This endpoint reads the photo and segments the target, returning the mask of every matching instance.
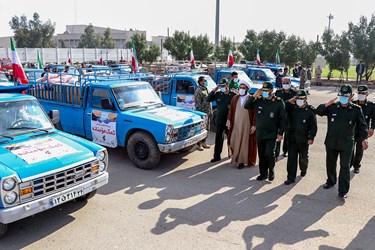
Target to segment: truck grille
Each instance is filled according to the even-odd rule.
[[[204,122],[200,122],[193,124],[182,127],[178,129],[178,137],[177,141],[181,141],[191,137],[199,133],[201,130],[203,123]]]
[[[20,186],[21,193],[20,198],[20,202],[22,203],[37,199],[63,190],[79,184],[93,178],[99,174],[98,160],[92,162],[86,163],[69,169],[45,176],[21,183]],[[22,190],[30,190],[31,187],[31,192],[25,193],[27,194],[22,194]]]

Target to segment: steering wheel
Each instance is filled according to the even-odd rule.
[[[19,119],[21,120],[18,120],[11,125],[10,127],[13,128],[17,127],[21,127],[21,126],[26,124],[30,122],[29,121],[24,119]]]

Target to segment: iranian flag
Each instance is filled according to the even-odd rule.
[[[279,50],[276,51],[275,62],[276,64],[280,64],[280,61]]]
[[[192,47],[191,46],[190,53],[190,63],[191,69],[195,69],[196,68],[195,63],[195,61]]]
[[[69,50],[67,51],[67,55],[68,61],[67,59],[68,64],[71,64],[72,62],[70,55]]]
[[[232,50],[229,50],[229,52],[227,62],[228,67],[232,67],[234,63],[234,59],[233,55]]]
[[[21,83],[22,84],[28,84],[28,80],[23,69],[22,65],[17,52],[14,45],[12,38],[10,38],[11,48],[11,58],[13,70],[13,74],[14,80],[16,83],[17,81]]]
[[[40,57],[39,50],[37,50],[37,57],[38,69],[43,69],[43,65],[42,61]]]
[[[103,65],[103,61],[102,56],[99,61],[99,64],[102,65]]]
[[[259,50],[257,50],[256,61],[257,65],[259,66],[263,65],[262,64],[260,59]]]
[[[135,49],[134,42],[132,39],[132,49],[131,47],[132,61],[131,65],[132,67],[133,73],[137,73],[139,68],[138,67],[138,63],[136,55],[136,51]]]

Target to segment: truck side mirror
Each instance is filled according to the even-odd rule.
[[[195,90],[194,86],[189,86],[188,93],[190,94],[194,94]]]
[[[61,124],[60,121],[59,110],[51,110],[49,114],[49,116],[52,122],[55,127],[56,128],[60,130],[62,130]]]

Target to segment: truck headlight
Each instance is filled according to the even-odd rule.
[[[7,193],[4,197],[4,201],[7,205],[11,205],[12,204],[17,200],[17,196],[18,196],[16,192],[9,192],[11,193]]]
[[[168,126],[167,124],[165,135],[165,141],[166,143],[170,143],[172,141],[174,128],[173,125],[169,124]]]
[[[105,171],[108,164],[108,161],[107,150],[103,149],[105,150],[98,151],[96,155],[96,156],[99,161],[99,171],[101,172]]]
[[[16,181],[12,178],[7,178],[9,179],[5,179],[3,182],[3,185],[2,186],[3,190],[8,191],[12,190],[15,186],[16,185]]]
[[[172,134],[173,130],[173,125],[168,125],[166,129],[166,134],[170,134],[168,135]]]

